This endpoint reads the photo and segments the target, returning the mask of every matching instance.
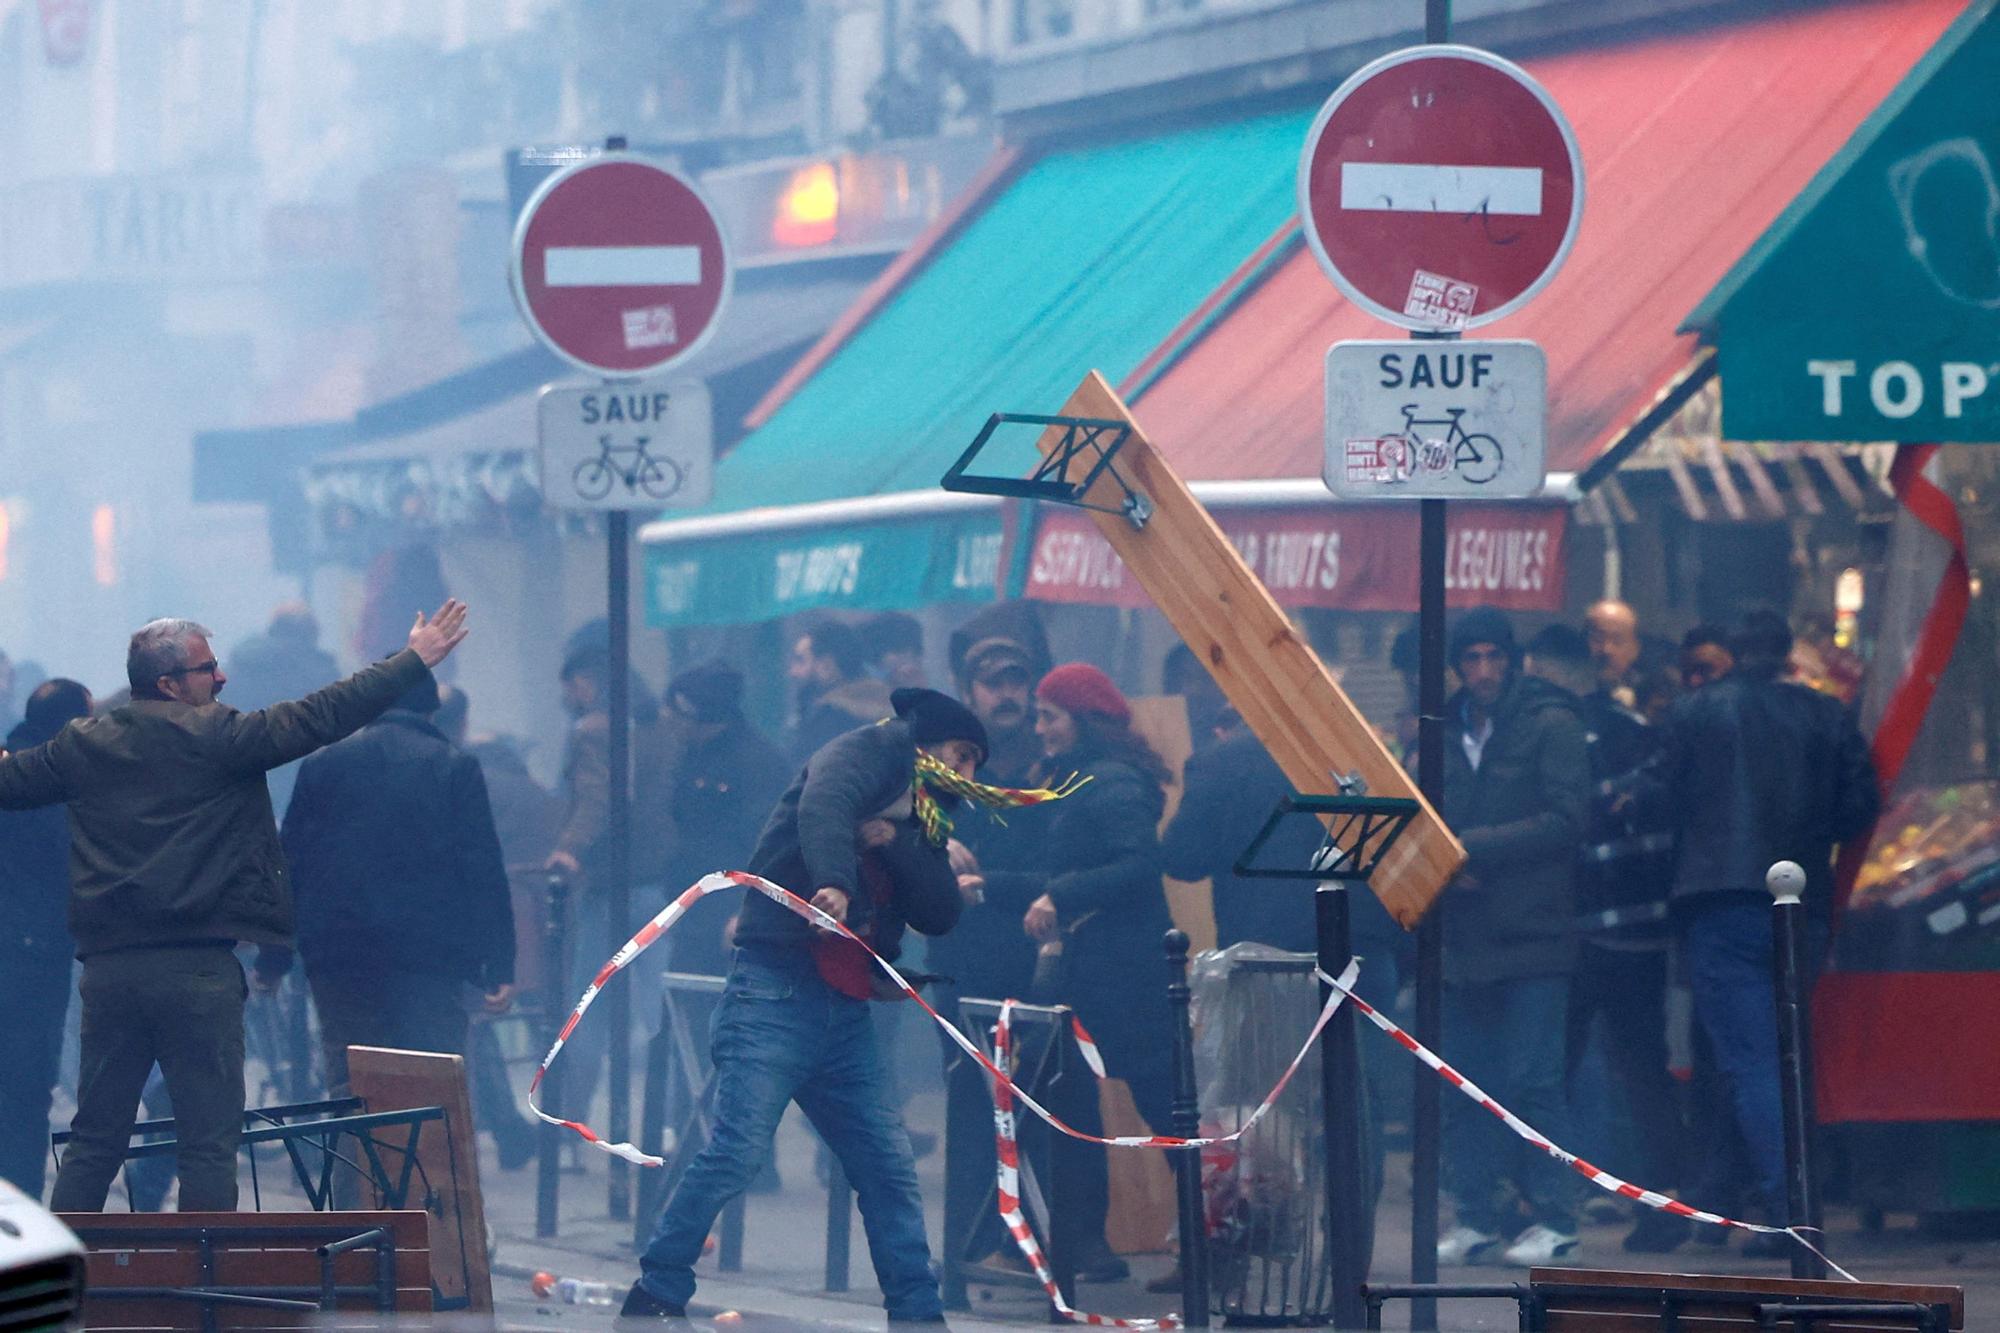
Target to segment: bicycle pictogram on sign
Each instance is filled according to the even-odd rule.
[[[1420,417],[1421,404],[1404,404],[1401,409],[1404,420],[1400,429],[1388,435],[1347,440],[1346,460],[1348,481],[1359,484],[1403,483],[1421,475],[1433,478],[1451,475],[1470,485],[1484,485],[1500,475],[1505,453],[1495,437],[1485,432],[1467,432],[1462,422],[1468,408],[1444,408],[1442,416]],[[1437,427],[1445,428],[1442,436],[1435,433]]]
[[[656,456],[648,450],[649,436],[635,436],[630,444],[615,444],[612,434],[599,435],[599,455],[578,464],[573,472],[573,483],[579,496],[586,500],[601,500],[610,494],[614,483],[623,485],[627,495],[643,494],[664,501],[678,493],[685,480],[685,470],[673,459]]]

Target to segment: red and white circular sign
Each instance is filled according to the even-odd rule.
[[[1484,51],[1451,44],[1402,49],[1371,63],[1351,76],[1322,107],[1306,139],[1298,174],[1298,202],[1305,237],[1321,265],[1349,299],[1386,321],[1413,330],[1458,330],[1482,325],[1518,309],[1548,282],[1568,254],[1580,221],[1584,195],[1583,166],[1574,133],[1549,94],[1520,67]]]
[[[527,202],[515,229],[511,277],[516,300],[531,330],[554,352],[583,369],[609,378],[655,374],[693,354],[714,331],[732,279],[727,244],[713,211],[693,184],[671,170],[633,154],[609,153],[560,170],[542,183]]]

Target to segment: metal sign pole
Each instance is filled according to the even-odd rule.
[[[1418,789],[1434,808],[1443,809],[1445,606],[1445,571],[1447,548],[1447,500],[1420,500],[1419,722]],[[1441,1173],[1442,1105],[1440,1083],[1419,1064],[1414,1073],[1413,1112],[1411,1281],[1416,1284],[1436,1283]],[[1433,904],[1417,928],[1416,1037],[1432,1050],[1442,1050],[1442,901]],[[1426,0],[1425,41],[1434,44],[1450,40],[1450,0]],[[1412,1302],[1410,1329],[1430,1333],[1438,1328],[1436,1300],[1419,1297]]]
[[[614,943],[622,943],[631,930],[631,819],[629,595],[629,511],[617,509],[606,512],[607,572],[610,667],[608,687],[609,847],[609,905]],[[610,1043],[608,1067],[609,1131],[613,1143],[630,1139],[630,1069],[631,985],[615,984],[607,995]],[[629,1218],[631,1206],[630,1164],[614,1156],[608,1169],[608,1210],[613,1219]]]
[[[1372,1239],[1363,1229],[1373,1223],[1375,1210],[1368,1203],[1362,1141],[1361,1074],[1354,1010],[1348,1006],[1335,1013],[1324,1034],[1320,1052],[1326,1165],[1325,1179],[1329,1251],[1333,1284],[1329,1321],[1335,1329],[1361,1328],[1367,1317],[1362,1287],[1368,1281]],[[1315,896],[1317,966],[1326,977],[1341,977],[1353,958],[1348,883],[1332,878],[1317,885]],[[1318,988],[1322,1005],[1331,997],[1332,987],[1323,980]]]
[[[1444,744],[1445,572],[1447,501],[1440,499],[1420,500],[1419,733],[1419,789],[1433,807],[1442,809]],[[1418,1285],[1437,1281],[1441,1156],[1441,1086],[1425,1067],[1417,1065],[1413,1090],[1413,1188],[1411,1280]],[[1432,1050],[1440,1049],[1442,1030],[1442,903],[1433,903],[1417,929],[1416,1038]],[[1436,1303],[1431,1298],[1417,1298],[1411,1306],[1412,1330],[1436,1330]]]

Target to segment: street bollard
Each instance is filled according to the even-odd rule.
[[[1812,1109],[1806,1005],[1808,999],[1804,961],[1805,911],[1801,896],[1806,884],[1806,873],[1797,863],[1782,860],[1769,868],[1765,883],[1774,900],[1773,933],[1776,1013],[1787,1182],[1789,1224],[1812,1235],[1816,1245],[1824,1246],[1810,1160]],[[1818,1279],[1828,1276],[1823,1260],[1796,1244],[1790,1257],[1793,1278]]]
[[[542,938],[543,956],[543,1050],[552,1049],[566,1018],[566,964],[569,888],[566,878],[559,873],[548,876]],[[558,1235],[559,1184],[564,1130],[554,1125],[539,1123],[535,1233],[539,1239]],[[550,1068],[542,1083],[541,1104],[564,1116],[569,1115],[561,1093],[561,1069],[559,1063]]]
[[[1183,1324],[1190,1329],[1210,1327],[1209,1270],[1200,1148],[1170,1149],[1177,1188],[1180,1269]],[[1172,1060],[1173,1093],[1171,1111],[1173,1134],[1184,1139],[1200,1136],[1199,1096],[1195,1071],[1191,1017],[1191,994],[1187,974],[1190,939],[1176,928],[1167,932],[1164,939],[1168,977],[1167,991],[1173,1021]]]

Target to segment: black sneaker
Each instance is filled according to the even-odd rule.
[[[1077,1260],[1075,1275],[1078,1282],[1094,1284],[1121,1282],[1130,1277],[1129,1264],[1102,1242],[1092,1245],[1086,1245]]]
[[[687,1316],[684,1305],[673,1304],[660,1300],[635,1280],[612,1327],[619,1333],[637,1333],[641,1330],[657,1330],[664,1326],[685,1325]]]
[[[1634,1227],[1623,1239],[1622,1248],[1629,1253],[1662,1254],[1671,1253],[1689,1239],[1694,1225],[1687,1218],[1661,1211],[1646,1209],[1640,1214]]]

